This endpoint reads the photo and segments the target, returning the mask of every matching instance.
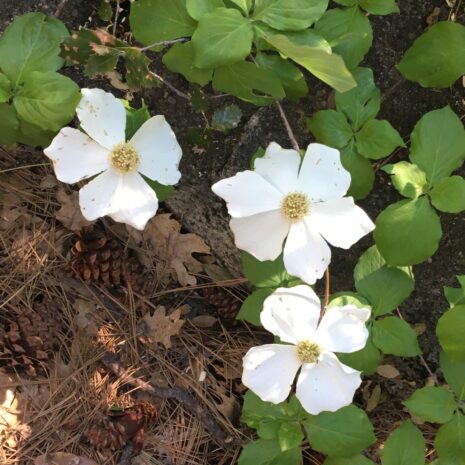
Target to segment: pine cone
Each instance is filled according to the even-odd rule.
[[[239,312],[241,305],[241,301],[232,293],[226,288],[215,286],[210,287],[201,288],[201,293],[208,303],[214,307],[219,317],[228,320],[234,320]]]
[[[157,411],[154,405],[147,402],[138,403],[127,409],[119,411],[110,411],[96,423],[90,426],[84,434],[91,444],[96,448],[101,450],[108,449],[113,450],[122,448],[128,441],[132,441],[134,448],[134,453],[138,454],[143,447],[144,435],[144,428],[157,418]]]
[[[56,335],[58,328],[58,323],[56,318],[58,314],[58,310],[52,302],[48,301],[43,301],[35,304],[33,309],[24,309],[13,322],[9,322],[0,327],[0,365],[11,367],[16,370],[21,369],[25,370],[28,375],[32,377],[37,377],[37,368],[44,368],[43,362],[48,359],[48,354],[57,343]]]

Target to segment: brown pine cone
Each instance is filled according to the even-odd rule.
[[[201,293],[208,303],[214,307],[219,317],[228,320],[234,320],[239,312],[242,303],[238,297],[237,297],[226,288],[217,286],[201,288]]]

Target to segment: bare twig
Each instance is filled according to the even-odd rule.
[[[58,18],[62,13],[66,4],[69,1],[67,0],[61,0],[61,1],[57,7],[56,12],[55,10],[54,16]]]
[[[102,356],[102,361],[106,368],[119,378],[123,379],[128,384],[142,390],[160,399],[171,399],[180,402],[192,413],[197,417],[214,439],[224,445],[232,442],[233,438],[223,431],[208,411],[207,413],[191,394],[179,388],[158,387],[133,376],[128,374],[123,368],[117,356],[107,352]]]
[[[276,105],[278,109],[283,122],[286,129],[293,148],[299,152],[300,152],[300,148],[296,138],[292,129],[285,113],[282,106],[279,101],[275,101]]]
[[[113,36],[116,36],[116,32],[117,28],[119,14],[120,8],[120,0],[116,0],[116,7],[114,20],[113,25]]]
[[[151,74],[175,93],[179,96],[185,99],[190,100],[191,100],[190,96],[187,94],[181,91],[174,86],[170,83],[167,80],[156,73],[152,71],[150,71]]]
[[[159,46],[166,46],[181,42],[185,42],[189,39],[185,38],[178,38],[178,39],[163,41],[154,43],[139,49],[142,52],[150,50],[152,48]]]

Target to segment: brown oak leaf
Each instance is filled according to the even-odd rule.
[[[61,207],[56,213],[56,219],[62,223],[67,229],[74,231],[79,231],[84,227],[88,226],[93,223],[90,222],[83,217],[79,204],[78,192],[73,192],[69,195],[64,188],[60,187],[57,192],[56,197],[61,206]]]
[[[158,306],[151,317],[149,313],[143,317],[141,324],[141,332],[145,341],[154,344],[159,343],[163,344],[166,348],[170,348],[172,346],[171,337],[179,334],[181,329],[185,322],[181,317],[182,310],[180,307],[168,315],[164,306]]]

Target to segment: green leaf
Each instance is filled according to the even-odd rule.
[[[342,56],[349,69],[357,66],[361,61],[370,48],[373,40],[373,32],[368,18],[360,11],[358,7],[350,7],[343,9],[335,8],[327,11],[319,21],[315,24],[315,30],[325,38],[330,44],[334,52]]]
[[[453,391],[459,400],[465,400],[465,362],[459,362],[451,359],[451,357],[446,353],[441,351],[440,356],[440,366],[444,376],[449,386]]]
[[[369,276],[380,269],[386,266],[386,262],[377,249],[376,245],[373,245],[366,250],[360,257],[354,269],[354,279],[355,283],[362,281],[365,278]]]
[[[327,308],[338,307],[342,307],[348,305],[354,305],[359,308],[371,308],[369,302],[363,297],[355,293],[351,292],[341,292],[339,293],[331,294],[329,303]]]
[[[302,430],[301,426],[299,422],[282,422],[279,428],[278,435],[278,439],[280,447],[282,452],[292,449],[300,447],[301,444],[304,438],[304,434]]]
[[[17,141],[19,126],[19,122],[17,118],[16,112],[13,107],[6,103],[0,103],[0,145],[5,145],[6,147],[10,147],[16,143]]]
[[[175,191],[175,190],[174,186],[168,185],[164,185],[154,180],[152,180],[144,176],[143,177],[147,183],[154,191],[156,195],[159,202],[163,202],[167,200]]]
[[[328,6],[328,0],[255,0],[255,5],[253,19],[262,21],[275,29],[283,31],[297,31],[306,29],[318,20],[324,13]]]
[[[373,427],[365,412],[353,405],[349,405],[340,409],[335,412],[323,412],[316,416],[312,416],[304,421],[304,426],[309,436],[309,440],[313,449],[328,455],[348,457],[358,453],[366,448],[376,440],[373,431]]]
[[[445,177],[449,176],[455,170],[460,167],[465,157],[465,130],[460,119],[449,106],[440,109],[432,111],[424,115],[417,123],[412,133],[411,137],[410,160],[426,173],[427,179],[433,184]]]
[[[151,116],[147,107],[143,101],[142,105],[139,109],[132,108],[128,102],[123,100],[123,103],[126,109],[126,131],[125,129],[126,140],[130,140],[137,131],[145,122],[149,120]]]
[[[253,63],[249,62],[240,62],[232,65],[219,68],[215,70],[213,81],[213,86],[214,90],[228,93],[237,97],[247,102],[257,105],[266,105],[285,96],[284,90],[278,78],[272,76],[266,71],[260,68]]]
[[[249,443],[244,447],[238,461],[238,465],[300,465],[302,458],[302,454],[300,448],[297,448],[281,452],[278,442],[274,439],[270,440],[260,439],[259,440]]]
[[[424,465],[425,461],[425,441],[421,432],[409,419],[399,427],[394,432],[386,442],[384,447],[381,452],[382,465]]]
[[[308,87],[303,74],[296,66],[289,61],[282,58],[278,55],[266,55],[262,53],[256,55],[256,61],[259,67],[265,70],[279,79],[285,92],[287,98],[292,99],[298,99],[308,94]]]
[[[14,101],[14,106],[20,119],[40,127],[45,130],[58,131],[67,123],[72,119],[76,108],[81,98],[80,90],[76,83],[67,77],[54,72],[33,72],[29,74],[24,86],[18,91]]]
[[[400,201],[389,206],[378,216],[374,233],[375,241],[379,251],[389,264],[398,266],[411,265],[421,263],[434,254],[437,249],[442,233],[440,220],[426,197],[422,196],[416,199]]]
[[[157,42],[173,40],[178,38],[191,36],[195,29],[196,23],[190,16],[186,8],[186,0],[137,0],[131,4],[130,19],[131,30],[138,41],[147,46],[151,45]]]
[[[266,41],[281,53],[302,66],[318,78],[338,91],[343,92],[350,90],[356,85],[355,81],[346,66],[343,59],[338,55],[329,53],[322,48],[325,43],[324,38],[320,38],[314,45],[305,45],[299,44],[298,40],[291,36],[267,33],[265,36]]]
[[[312,133],[316,137],[317,141],[329,146],[340,149],[346,146],[349,142],[353,135],[352,129],[343,114],[335,110],[322,110],[317,112],[312,116],[306,119],[307,127]]]
[[[426,174],[416,165],[405,161],[402,161],[394,164],[385,165],[382,170],[391,175],[391,179],[394,186],[401,195],[414,199],[415,199],[422,195],[425,191],[427,184]]]
[[[357,149],[360,154],[368,158],[377,160],[385,157],[391,154],[397,147],[405,145],[400,135],[387,120],[380,120],[372,119],[365,124],[355,136]]]
[[[17,139],[18,142],[35,147],[37,146],[46,147],[50,145],[53,139],[56,134],[56,131],[47,131],[34,124],[27,122],[23,120],[19,120],[20,125],[18,134]]]
[[[136,48],[131,47],[125,50],[125,59],[126,72],[125,77],[129,88],[137,90],[144,88],[150,88],[159,85],[159,81],[150,73],[149,65],[151,61],[146,55]]]
[[[337,457],[331,456],[327,457],[323,465],[375,465],[373,462],[362,455],[357,455],[350,457]]]
[[[387,15],[393,13],[399,13],[400,11],[397,5],[396,0],[358,0],[358,5],[369,13],[377,15]]]
[[[397,317],[389,316],[379,320],[376,320],[373,326],[373,340],[375,344],[383,353],[407,357],[412,357],[421,354],[415,331],[404,321]]]
[[[454,397],[446,388],[432,386],[428,386],[421,389],[416,390],[410,398],[402,403],[415,415],[423,419],[423,420],[435,423],[446,423],[451,420],[457,407]]]
[[[198,21],[205,15],[211,12],[216,8],[223,7],[225,6],[223,0],[186,0],[186,7],[189,14],[192,18]]]
[[[264,288],[276,288],[284,284],[292,278],[287,272],[284,265],[282,254],[275,261],[259,261],[251,255],[243,251],[242,256],[242,264],[245,277],[249,279],[251,283],[257,287]]]
[[[110,0],[101,0],[100,3],[97,13],[100,18],[104,21],[111,21],[113,14],[112,6],[110,4]]]
[[[356,199],[361,199],[367,196],[373,187],[375,176],[371,162],[356,152],[353,142],[341,150],[341,162],[343,166],[351,175],[351,184],[349,189],[347,195],[354,197]]]
[[[9,79],[5,75],[0,72],[0,103],[3,103],[8,101],[12,93],[11,83]]]
[[[444,313],[440,318],[437,324],[436,331],[440,344],[443,349],[451,359],[462,362],[465,361],[465,346],[464,342],[465,326],[465,305],[457,305]]]
[[[257,326],[261,326],[260,315],[263,309],[263,305],[264,301],[274,290],[273,288],[265,288],[261,289],[257,289],[244,300],[242,304],[239,312],[236,319],[248,321],[248,322]]]
[[[115,69],[119,60],[121,53],[116,50],[104,46],[100,49],[99,53],[94,53],[90,55],[86,61],[85,68],[86,75],[90,77],[94,77],[98,75],[103,75],[110,72]]]
[[[26,81],[31,72],[37,71],[46,72],[58,70],[63,64],[63,59],[59,57],[61,41],[68,35],[68,31],[61,21],[53,17],[47,17],[41,13],[28,13],[16,18],[3,34],[0,39],[0,69],[10,80],[14,88]]]
[[[212,79],[213,69],[201,69],[194,66],[194,53],[191,41],[186,43],[180,43],[174,44],[164,56],[162,60],[169,70],[182,74],[188,81],[204,86]]]
[[[450,176],[452,177],[443,178],[434,185],[430,193],[431,201],[434,207],[443,212],[450,213],[459,213],[465,210],[465,179],[460,176]]]
[[[364,375],[370,375],[375,373],[383,358],[381,353],[374,343],[371,333],[364,348],[358,351],[344,354],[340,353],[337,355],[341,362],[359,371],[363,372]]]
[[[220,131],[225,132],[238,126],[242,117],[242,112],[238,106],[234,104],[216,109],[214,113],[212,119],[212,128]]]
[[[248,14],[252,6],[253,0],[229,0],[232,2],[236,5],[246,14]]]
[[[451,421],[441,426],[437,433],[434,444],[441,464],[450,465],[465,465],[465,417],[461,412],[457,412]]]
[[[407,51],[397,67],[406,78],[420,83],[424,87],[448,87],[465,73],[465,26],[455,22],[441,21],[430,27],[427,32],[420,36]]]
[[[380,92],[374,82],[373,71],[368,68],[356,68],[352,72],[358,86],[344,93],[336,92],[335,98],[337,110],[344,113],[352,124],[354,131],[358,131],[367,121],[376,117],[380,109]]]
[[[194,52],[194,63],[197,68],[209,68],[223,66],[243,60],[250,54],[253,36],[253,31],[252,24],[248,19],[243,17],[239,11],[234,9],[221,8],[217,8],[210,13],[202,17],[195,32],[192,37],[192,41]]]
[[[457,276],[460,286],[460,288],[444,287],[444,294],[450,305],[452,307],[459,304],[465,304],[465,275]]]

